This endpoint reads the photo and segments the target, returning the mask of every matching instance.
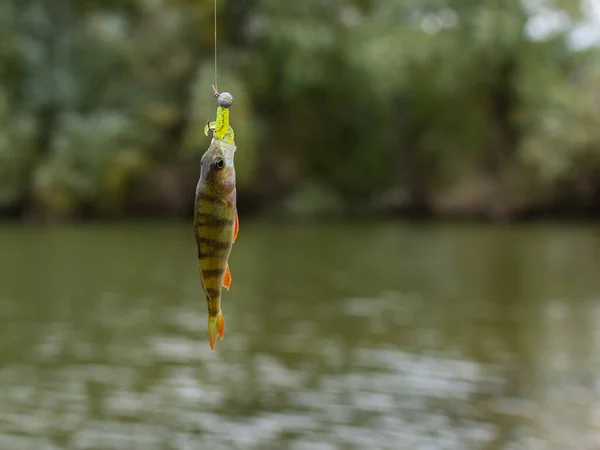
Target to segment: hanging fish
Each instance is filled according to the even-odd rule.
[[[215,95],[218,100],[217,119],[205,127],[206,136],[209,130],[214,133],[210,146],[201,159],[201,171],[196,190],[194,213],[194,230],[197,246],[201,284],[206,296],[208,311],[208,328],[210,347],[214,351],[217,335],[222,339],[224,335],[224,320],[221,308],[221,300],[222,286],[229,290],[231,283],[231,275],[228,263],[231,248],[237,237],[239,226],[236,204],[236,182],[234,166],[234,154],[236,150],[233,130],[229,125],[229,109],[233,101],[232,95],[226,92],[219,94],[215,89]]]

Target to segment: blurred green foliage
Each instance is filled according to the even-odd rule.
[[[218,0],[219,89],[231,92],[235,100],[231,118],[239,151],[236,155],[240,209],[306,214],[334,212],[370,213],[387,211],[479,214],[491,217],[508,217],[553,209],[594,211],[600,204],[600,52],[597,46],[578,50],[569,45],[573,30],[586,19],[585,2],[569,0],[483,2],[474,0],[302,0]],[[213,51],[213,1],[190,0],[54,0],[6,0],[0,3],[0,211],[38,217],[70,218],[85,215],[129,215],[147,212],[176,215],[190,215],[200,158],[209,143],[202,130],[215,113]],[[528,32],[535,24],[556,19],[566,27],[534,40]]]

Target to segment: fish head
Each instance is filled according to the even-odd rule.
[[[199,185],[202,184],[206,190],[211,191],[225,201],[230,201],[235,190],[235,180],[234,155],[236,148],[234,143],[227,143],[226,141],[214,138],[208,150],[203,155],[201,162],[201,171]]]

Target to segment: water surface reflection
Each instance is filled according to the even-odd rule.
[[[412,449],[596,449],[600,443],[600,335],[599,280],[600,233],[592,228],[513,227],[507,228],[379,225],[279,227],[245,223],[231,257],[232,289],[225,297],[226,334],[213,354],[206,339],[206,313],[197,278],[193,240],[188,225],[121,226],[36,229],[0,228],[0,363],[0,449],[7,449],[326,449],[349,448]]]

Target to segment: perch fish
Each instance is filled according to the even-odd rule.
[[[229,109],[233,100],[232,96],[226,92],[219,94],[215,90],[215,95],[218,99],[217,120],[208,124],[204,129],[207,136],[209,130],[214,133],[210,146],[201,159],[201,171],[196,190],[193,225],[198,253],[200,279],[206,298],[208,310],[208,331],[211,350],[214,351],[217,335],[223,340],[224,332],[224,320],[221,304],[222,286],[229,290],[231,283],[231,276],[228,261],[232,246],[237,237],[239,226],[236,202],[236,181],[234,165],[234,156],[236,149],[233,130],[229,125]]]

